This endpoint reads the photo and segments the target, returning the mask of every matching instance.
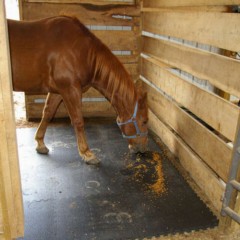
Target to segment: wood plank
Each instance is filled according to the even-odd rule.
[[[77,17],[80,21],[86,25],[109,26],[140,26],[140,7],[127,5],[125,6],[111,5],[107,6],[92,6],[81,4],[67,4],[45,3],[21,2],[21,19],[25,20],[29,20],[45,18],[53,16],[64,15],[68,15]],[[116,16],[126,16],[126,18],[120,18]]]
[[[229,6],[185,6],[187,7],[183,6],[185,7],[165,7],[161,8],[155,7],[145,7],[141,8],[141,11],[144,12],[159,12],[157,13],[164,12],[187,12],[185,11],[192,12],[192,11],[199,12],[226,12],[231,12],[231,7]]]
[[[137,60],[136,63],[124,64],[125,69],[128,71],[131,76],[133,81],[135,82],[139,79],[140,71],[138,62],[139,58],[139,57],[135,60]]]
[[[116,31],[105,30],[103,31],[91,31],[101,40],[112,50],[119,51],[117,50],[128,51],[138,51],[139,47],[138,39],[139,40],[141,39],[137,38],[137,33],[133,31],[122,31],[124,30]]]
[[[240,98],[240,86],[239,82],[240,68],[240,61],[213,53],[190,47],[162,40],[155,39],[144,36],[143,39],[143,52],[154,56],[158,58],[165,63],[171,65],[184,71],[190,73],[198,78],[208,80],[212,84],[222,90]]]
[[[115,110],[113,108],[109,102],[105,101],[93,102],[89,101],[91,102],[85,101],[87,102],[83,102],[82,106],[83,106],[82,110],[84,118],[85,117],[112,117],[116,116]],[[29,120],[39,119],[42,117],[42,113],[44,105],[44,101],[46,97],[45,95],[40,95],[38,99],[39,103],[34,102],[34,103],[29,102],[26,106],[27,118]],[[55,115],[55,118],[68,118],[69,116],[65,106],[64,103],[61,103]]]
[[[143,0],[143,6],[146,7],[173,7],[192,6],[205,6],[224,5],[240,5],[240,0],[207,0],[209,1],[203,0],[180,0],[182,1],[176,0]]]
[[[4,222],[3,209],[2,202],[2,198],[0,198],[0,235],[3,235],[4,233],[4,226],[3,228]],[[0,183],[0,188],[2,189],[3,188],[1,184],[1,181]],[[4,194],[2,193],[4,192],[0,191],[1,196]]]
[[[146,84],[145,83],[144,88],[148,93],[148,97],[149,107],[154,114],[163,122],[167,123],[182,139],[190,148],[194,150],[211,169],[226,182],[228,179],[228,170],[230,166],[232,149],[224,142],[213,133],[188,114],[176,104],[165,97],[159,92],[155,89]]]
[[[4,3],[3,0],[0,4],[0,25],[2,26],[0,29],[0,43],[1,47],[0,56],[0,128],[1,143],[0,152],[0,198],[4,223],[4,235],[7,239],[21,237],[24,231],[23,208],[21,186],[20,174],[16,139],[15,122],[13,109],[12,94],[11,69],[10,61],[6,20],[4,13]]]
[[[179,158],[180,163],[199,187],[201,188],[206,195],[211,203],[217,210],[219,212],[221,211],[222,205],[221,199],[224,191],[224,188],[217,177],[203,162],[184,142],[165,125],[161,122],[153,112],[149,111],[149,123],[150,129],[156,133],[162,140],[167,146],[172,153]]]
[[[144,12],[143,15],[143,30],[157,34],[169,36],[194,41],[205,44],[233,51],[238,52],[240,48],[240,15],[238,14],[227,13],[207,12],[161,12],[161,14],[154,12]]]
[[[237,119],[239,111],[239,108],[233,104],[227,101],[188,82],[173,74],[169,71],[162,67],[156,64],[156,62],[151,62],[150,59],[142,59],[142,66],[141,73],[144,77],[158,88],[169,95],[186,108],[188,109],[200,118],[222,134],[232,141],[234,140],[235,133],[237,125]]]
[[[99,98],[103,97],[103,95],[93,88],[90,88],[87,92],[83,94],[83,98]],[[25,95],[26,99],[26,103],[31,103],[31,104],[35,103],[35,100],[38,99],[44,99],[45,101],[46,95],[38,95],[30,94],[26,93]]]
[[[133,5],[135,4],[135,0],[101,0],[24,0],[22,1],[28,2],[32,2],[55,3],[62,3],[60,4],[69,3],[77,3],[86,4],[103,5],[112,5],[117,4],[117,5],[121,4],[128,5]]]
[[[125,55],[117,55],[117,56],[121,62],[125,65],[126,64],[130,64],[129,66],[129,68],[131,64],[135,64],[138,63],[139,59],[139,53],[135,53],[137,54]]]

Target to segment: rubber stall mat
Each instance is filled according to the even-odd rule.
[[[46,136],[46,142],[51,152],[47,155],[40,155],[35,152],[34,134],[36,129],[32,128],[17,129],[25,216],[25,235],[24,240],[85,240],[89,239],[104,240],[137,239],[209,228],[218,225],[218,220],[191,189],[178,172],[164,156],[159,148],[151,138],[149,142],[149,151],[145,154],[132,155],[128,154],[127,143],[122,137],[120,132],[115,123],[107,121],[106,122],[90,121],[86,124],[86,132],[88,140],[90,146],[101,161],[100,167],[86,165],[79,156],[72,126],[56,127],[49,127]]]

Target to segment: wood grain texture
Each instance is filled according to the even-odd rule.
[[[185,143],[164,124],[162,123],[152,111],[149,111],[149,123],[150,129],[156,133],[167,146],[174,155],[178,157],[181,164],[191,177],[196,183],[204,192],[213,206],[215,207],[218,212],[220,212],[222,207],[222,201],[221,201],[224,191],[224,187],[220,182],[218,178],[213,171],[206,166],[203,162]]]
[[[146,7],[169,7],[196,6],[205,6],[224,5],[240,5],[240,0],[199,0],[180,0],[182,1],[176,0],[143,0],[143,6]]]
[[[139,42],[138,33],[137,33],[133,31],[122,31],[124,30],[118,31],[113,31],[107,30],[109,31],[92,31],[101,41],[107,45],[109,49],[117,51],[121,50],[124,51],[139,51]]]
[[[163,122],[167,123],[196,154],[219,176],[226,182],[228,178],[228,170],[230,166],[232,149],[224,142],[212,132],[187,113],[176,104],[174,102],[167,99],[163,95],[153,88],[145,84],[143,89],[146,89],[148,93],[148,97],[149,107],[154,114]]]
[[[0,235],[3,235],[4,231],[3,224],[3,217],[2,204],[0,199]],[[1,188],[1,184],[0,186]]]
[[[190,73],[198,78],[208,80],[212,84],[217,87],[235,96],[240,97],[240,86],[239,82],[240,68],[240,61],[213,53],[194,48],[193,48],[163,40],[155,39],[144,36],[143,39],[143,51],[145,54],[149,54],[158,58],[165,63],[173,66],[186,72]]]
[[[186,81],[175,75],[165,68],[157,64],[158,62],[147,59],[142,59],[141,75],[143,76],[153,84],[164,92],[172,97],[176,101],[183,106],[188,109],[200,118],[229,139],[233,141],[237,125],[237,119],[239,111],[238,107],[219,97],[196,86],[191,83]]]
[[[188,11],[184,12],[161,12],[161,15],[157,12],[147,12],[143,13],[143,30],[157,34],[180,38],[201,43],[206,44],[224,49],[238,52],[240,48],[240,25],[238,24],[240,20],[240,15],[238,14],[227,13],[207,12],[193,12]]]
[[[20,175],[16,137],[15,122],[13,109],[12,90],[11,69],[9,52],[7,28],[3,1],[0,4],[0,43],[1,47],[0,56],[0,128],[1,143],[0,152],[0,197],[4,231],[4,237],[7,239],[17,238],[18,237],[23,236],[24,227],[23,212],[23,207],[21,187]]]
[[[109,102],[100,100],[99,102],[97,101],[93,102],[90,97],[89,101],[87,101],[83,102],[82,107],[83,116],[86,117],[115,117],[116,115],[115,111]],[[40,119],[42,117],[42,113],[44,105],[44,101],[46,97],[45,95],[26,95],[26,100],[27,102],[26,107],[27,119],[30,120]],[[55,115],[55,118],[68,118],[69,116],[65,106],[63,102],[62,102],[59,107]]]
[[[85,4],[72,4],[64,3],[66,4],[48,3],[22,2],[21,7],[21,19],[28,20],[39,19],[53,16],[64,15],[74,16],[78,18],[83,24],[88,25],[113,26],[139,26],[140,16],[140,7],[128,5],[124,5],[116,6],[117,5],[100,6]],[[115,16],[124,16],[133,18],[131,19],[125,18],[119,18]]]
[[[114,0],[116,1],[110,0],[23,0],[21,1],[27,2],[31,2],[31,3],[35,2],[36,3],[42,2],[47,3],[62,3],[60,4],[71,3],[91,4],[98,5],[117,5],[121,4],[126,5],[133,5],[135,4],[135,0]]]
[[[227,12],[231,12],[231,7],[229,6],[181,6],[179,7],[165,7],[161,8],[157,7],[145,7],[141,8],[141,11],[144,12],[158,12],[159,14],[162,12],[187,12],[185,11],[194,12],[220,12],[226,13]]]

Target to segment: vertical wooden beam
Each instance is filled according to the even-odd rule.
[[[11,239],[19,237],[23,235],[23,211],[22,196],[20,176],[17,147],[16,138],[16,131],[14,114],[13,109],[12,91],[11,70],[7,27],[5,15],[4,1],[0,0],[0,44],[1,48],[0,55],[0,134],[1,138],[0,157],[0,196],[2,216],[3,233],[4,239]]]
[[[19,14],[19,19],[22,20],[23,20],[23,8],[22,10],[23,6],[23,0],[18,0]]]

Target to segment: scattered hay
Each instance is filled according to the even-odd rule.
[[[152,192],[155,196],[159,196],[166,192],[166,186],[164,178],[161,155],[157,152],[146,152],[148,153],[140,154],[135,155],[137,156],[134,162],[127,165],[127,167],[121,171],[123,175],[128,175],[129,179],[132,183],[136,183],[143,191],[147,193]]]

